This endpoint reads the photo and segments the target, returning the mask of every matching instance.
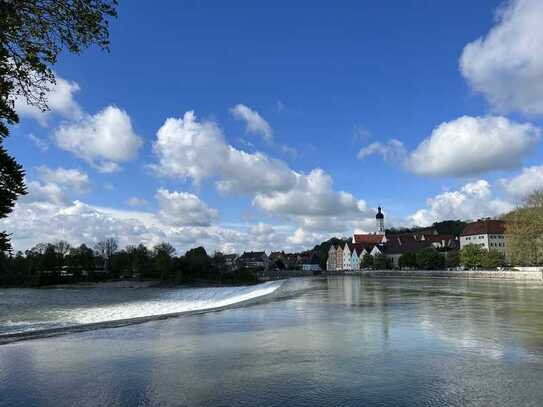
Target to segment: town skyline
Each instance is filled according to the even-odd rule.
[[[110,54],[93,50],[74,57],[67,55],[55,68],[57,83],[50,96],[50,112],[43,113],[19,100],[15,107],[22,120],[5,144],[24,166],[29,194],[19,200],[14,212],[0,224],[11,236],[14,250],[27,250],[39,242],[60,240],[91,244],[109,237],[118,238],[121,246],[142,243],[150,247],[166,240],[181,253],[197,245],[227,253],[261,249],[300,252],[330,238],[373,231],[377,206],[383,206],[388,227],[430,226],[433,222],[451,219],[473,220],[499,216],[513,209],[524,195],[543,186],[541,135],[543,95],[539,87],[526,85],[540,81],[541,41],[527,51],[515,45],[543,35],[536,22],[543,17],[541,3],[531,0],[509,2],[491,1],[475,5],[460,1],[443,10],[430,5],[419,6],[417,15],[410,15],[407,2],[393,11],[369,3],[334,9],[305,5],[264,10],[247,5],[248,18],[241,18],[228,8],[200,6],[190,2],[163,13],[162,6],[120,4],[119,23],[112,26]],[[157,31],[147,39],[138,37],[138,28],[161,17],[165,22],[153,25]],[[264,13],[285,20],[280,33],[264,20]],[[213,22],[215,29],[197,36],[200,24]],[[524,70],[507,63],[511,54],[525,65]],[[145,51],[143,56],[136,52],[134,38],[139,38]],[[500,86],[500,74],[511,78],[511,87]],[[246,48],[254,51],[249,59],[243,53]],[[432,49],[431,60],[424,52]]]

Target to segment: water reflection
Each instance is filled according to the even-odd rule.
[[[144,405],[349,405],[434,406],[451,405],[536,406],[543,397],[543,316],[542,309],[543,285],[497,281],[363,278],[355,276],[324,279],[314,290],[287,299],[207,314],[0,346],[0,406],[33,405],[110,405],[121,406]]]

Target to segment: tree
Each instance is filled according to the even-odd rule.
[[[536,190],[524,198],[522,204],[517,208],[504,216],[505,226],[505,232],[507,256],[510,263],[514,265],[533,266],[543,264],[543,190]]]
[[[488,251],[484,250],[481,260],[481,266],[485,269],[495,269],[499,267],[503,267],[505,264],[505,258],[504,254],[496,250],[492,250]]]
[[[440,270],[444,268],[445,264],[445,260],[444,256],[435,249],[431,247],[421,249],[416,252],[416,263],[417,267],[423,270]]]
[[[372,268],[374,264],[374,260],[373,256],[368,253],[364,255],[362,259],[362,268],[367,269]]]
[[[390,267],[390,263],[387,257],[383,254],[377,254],[374,258],[374,265],[375,269],[380,270],[389,269]]]
[[[59,265],[62,266],[64,265],[64,261],[67,254],[69,253],[70,249],[70,245],[67,241],[61,240],[60,240],[54,243],[54,245],[55,251],[57,255]]]
[[[175,248],[169,243],[164,242],[157,245],[153,248],[153,262],[155,271],[160,274],[161,280],[166,280],[170,275],[173,270],[173,259],[172,259],[175,254]]]
[[[463,247],[460,251],[460,262],[463,266],[467,268],[472,269],[478,268],[482,266],[482,261],[484,253],[484,250],[480,245],[470,244]]]
[[[417,258],[415,253],[411,252],[406,252],[401,255],[399,259],[398,264],[400,268],[412,268],[417,267]]]
[[[447,268],[455,268],[459,266],[460,264],[460,260],[458,251],[450,251],[446,252],[446,262],[445,264]]]
[[[10,0],[0,2],[0,219],[7,217],[12,210],[18,196],[26,194],[23,168],[4,148],[3,141],[9,134],[8,126],[18,123],[19,119],[15,111],[15,98],[21,97],[30,105],[35,106],[42,110],[47,110],[47,95],[51,85],[56,82],[51,68],[57,61],[58,56],[64,48],[73,53],[79,53],[85,48],[95,44],[104,50],[109,48],[109,18],[116,16],[117,0]],[[9,235],[3,231],[0,235],[0,251],[10,251]]]
[[[112,238],[109,238],[104,240],[97,243],[95,247],[96,250],[105,262],[104,268],[108,271],[112,270],[111,269],[112,258],[113,254],[117,251],[118,247],[118,243],[116,239]]]

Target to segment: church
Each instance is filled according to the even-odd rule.
[[[386,233],[385,224],[385,217],[380,206],[376,215],[376,228],[374,233],[366,234],[354,234],[352,239],[343,245],[332,245],[328,251],[327,266],[327,271],[354,272],[362,270],[364,256],[369,255],[373,257],[380,255],[385,255],[393,269],[399,267],[399,259],[402,254],[408,252],[415,252],[423,248],[432,247],[439,250],[458,250],[459,243],[458,239],[451,235],[439,235],[436,230],[425,230],[414,232]]]

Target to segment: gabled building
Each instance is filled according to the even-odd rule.
[[[331,245],[328,252],[328,255],[326,267],[327,271],[336,271],[336,259],[337,261],[336,252],[336,246],[332,245]]]
[[[336,267],[335,271],[339,271],[343,270],[343,248],[342,246],[338,246],[336,249]]]
[[[258,252],[254,252],[245,252],[238,258],[238,263],[241,268],[267,268],[269,261],[268,257],[265,252],[262,251]]]
[[[351,270],[351,260],[352,250],[351,252],[352,244],[348,242],[344,244],[343,253],[343,264],[342,269],[345,271]]]
[[[361,267],[362,260],[365,253],[367,253],[364,249],[359,246],[354,246],[353,244],[353,248],[351,258],[351,270],[356,271],[360,271]]]
[[[467,225],[464,229],[460,237],[460,249],[470,244],[478,245],[487,250],[495,250],[506,254],[505,224],[502,220],[487,219],[478,220]]]

